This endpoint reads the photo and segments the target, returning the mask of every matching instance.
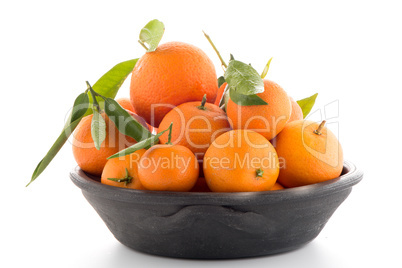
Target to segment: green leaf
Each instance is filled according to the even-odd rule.
[[[139,40],[140,44],[144,46],[147,50],[147,52],[150,52],[155,51],[159,44],[160,40],[161,40],[164,33],[165,28],[163,23],[161,21],[154,19],[146,24],[142,29],[139,36]],[[148,47],[144,44],[148,44]]]
[[[108,98],[114,98],[123,83],[127,77],[132,71],[134,67],[138,60],[138,58],[136,59],[129,60],[117,64],[113,67],[98,80],[92,87],[96,93]]]
[[[123,84],[127,77],[132,71],[135,65],[138,60],[138,58],[119,63],[112,68],[99,79],[92,87],[95,92],[107,98],[115,98],[122,84]],[[97,96],[97,101],[102,109],[104,105],[104,100]],[[89,93],[89,100],[92,104],[92,97]],[[87,115],[91,114],[93,110],[89,110],[86,114]]]
[[[44,170],[52,160],[65,143],[73,132],[74,130],[77,126],[82,118],[82,116],[74,121],[69,124],[68,123],[62,132],[57,139],[48,152],[45,156],[39,163],[33,173],[30,182],[25,186],[29,186]]]
[[[218,88],[220,88],[222,84],[226,82],[224,77],[222,76],[221,75],[218,79]]]
[[[69,122],[70,123],[80,118],[87,112],[89,105],[89,99],[87,94],[85,93],[81,93],[75,100],[71,114],[71,116]]]
[[[236,91],[231,88],[229,90],[230,99],[237,104],[243,106],[262,105],[268,105],[268,103],[266,102],[257,95],[256,94],[252,95],[248,95],[240,94]]]
[[[235,60],[230,60],[227,70],[225,72],[224,77],[231,89],[236,90],[237,93],[244,95],[253,95],[258,93],[262,93],[264,90],[264,84],[262,79],[255,69],[249,65],[239,61]]]
[[[133,138],[138,142],[144,139],[151,137],[152,135],[148,129],[146,128],[136,120],[123,108],[114,100],[110,98],[105,98],[105,111],[109,118],[113,121],[115,125],[122,134],[129,136]]]
[[[261,78],[263,79],[265,78],[268,72],[270,65],[270,64],[272,60],[272,56],[268,61],[265,67],[264,68],[263,73],[262,71]]]
[[[159,137],[165,133],[166,131],[171,130],[172,123],[168,128],[160,132],[156,135],[154,135],[135,144],[127,148],[122,150],[115,154],[107,158],[108,159],[110,159],[125,156],[135,152],[136,151],[141,149],[148,148],[159,142]]]
[[[158,143],[160,135],[159,134],[143,140],[125,149],[124,149],[113,155],[108,157],[107,159],[110,159],[125,156],[135,152],[135,151],[152,146],[154,144]]]
[[[42,173],[65,143],[80,121],[84,116],[92,113],[92,109],[85,109],[85,102],[92,103],[91,96],[89,96],[89,92],[84,93],[88,98],[88,100],[80,94],[75,100],[73,109],[69,116],[69,120],[67,120],[62,132],[52,146],[43,159],[38,164],[33,173],[30,181],[27,186],[31,183]],[[93,86],[94,91],[106,97],[113,98],[115,97],[119,89],[127,77],[132,71],[138,59],[127,60],[116,65],[101,77]],[[100,105],[103,105],[103,99],[97,98]],[[84,109],[86,114],[82,114]]]
[[[309,114],[315,103],[316,99],[318,95],[318,93],[315,94],[311,96],[297,101],[297,102],[301,108],[303,113],[303,118],[304,118]]]
[[[100,150],[101,145],[104,140],[105,140],[106,136],[106,124],[104,119],[99,112],[95,109],[93,111],[93,115],[91,123],[91,132],[92,138],[94,142],[95,148],[98,150]]]

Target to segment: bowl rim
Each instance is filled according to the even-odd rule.
[[[161,191],[139,190],[117,187],[103,184],[92,178],[77,166],[70,173],[70,177],[74,184],[86,193],[107,199],[116,201],[134,203],[147,204],[208,205],[243,205],[253,203],[261,204],[288,201],[294,201],[320,197],[338,192],[350,188],[360,182],[363,176],[363,172],[356,167],[352,162],[345,160],[342,175],[337,178],[323,182],[309,185],[272,191],[252,192],[183,192]]]

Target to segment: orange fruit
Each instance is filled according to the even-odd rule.
[[[291,112],[290,119],[289,117],[288,123],[292,122],[293,121],[299,120],[303,120],[303,113],[301,108],[297,102],[291,97],[289,97],[291,102],[291,108],[292,106]]]
[[[269,190],[280,190],[285,189],[280,183],[276,182],[272,188]]]
[[[120,99],[116,99],[116,102],[123,108],[132,112],[132,113],[136,113],[134,108],[129,98],[118,98]]]
[[[133,145],[136,141],[131,137],[121,134],[112,121],[103,113],[100,115],[104,118],[106,125],[106,139],[102,142],[100,150],[96,150],[91,133],[91,123],[93,115],[89,115],[83,118],[77,126],[73,135],[72,148],[74,157],[79,167],[84,171],[97,176],[100,176],[109,156],[110,156],[129,146]],[[129,112],[131,115],[146,127],[145,121],[133,113]]]
[[[152,147],[141,157],[138,169],[139,178],[144,187],[149,190],[168,191],[189,191],[194,187],[199,175],[199,166],[195,155],[186,147],[179,145],[175,145],[159,144]]]
[[[275,137],[285,126],[290,116],[291,110],[291,105],[290,100],[286,92],[279,85],[272,81],[264,79],[264,92],[256,94],[269,104],[267,105],[260,105],[242,106],[238,105],[229,99],[226,110],[228,116],[232,125],[233,129],[247,129],[255,131],[261,134],[269,140]]]
[[[248,130],[233,130],[223,134],[216,139],[208,149],[204,157],[204,175],[207,183],[210,189],[215,192],[237,192],[266,191],[271,189],[274,185],[277,179],[279,172],[279,167],[278,158],[274,148],[266,138],[260,134],[256,132]]]
[[[141,157],[146,151],[145,149],[141,149],[131,154],[121,157],[109,159],[104,167],[101,177],[101,183],[113,186],[133,189],[144,190],[145,188],[141,183],[138,177],[138,164]]]
[[[137,114],[144,118],[147,122],[153,126],[158,127],[163,118],[173,107],[186,102],[201,100],[206,93],[209,102],[214,103],[218,88],[216,71],[212,62],[202,50],[192,45],[180,42],[170,42],[160,45],[154,52],[148,52],[140,58],[133,69],[130,88],[130,99]]]
[[[293,187],[312,184],[336,178],[341,174],[343,167],[343,152],[338,140],[334,134],[322,124],[320,129],[320,124],[311,121],[303,120],[300,120],[289,123],[276,138],[276,150],[279,157],[283,159],[283,164],[280,171],[278,182],[286,187]]]
[[[215,105],[219,106],[220,103],[222,98],[223,98],[223,95],[227,84],[225,81],[219,88],[217,94],[217,96],[214,103]]]
[[[197,157],[197,159],[202,159],[206,151],[216,137],[231,129],[225,112],[216,105],[209,103],[204,103],[204,105],[199,101],[184,103],[176,107],[167,114],[160,123],[159,130],[163,131],[169,127],[171,123],[173,123],[171,136],[172,137],[171,141],[173,144],[177,144],[185,146],[191,150]],[[168,140],[168,133],[164,133],[160,138],[161,143],[166,143]]]

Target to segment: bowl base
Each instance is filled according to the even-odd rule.
[[[145,191],[121,188],[102,184],[87,175],[79,169],[71,173],[72,180],[81,189],[84,196],[97,212],[117,240],[136,251],[159,256],[190,259],[231,259],[264,256],[291,251],[299,248],[316,238],[332,215],[350,193],[353,186],[362,179],[363,173],[355,168],[350,162],[345,162],[342,175],[338,178],[317,184],[276,191],[232,193],[191,193]]]
[[[241,255],[237,255],[233,256],[232,254],[227,256],[222,255],[210,254],[206,254],[204,251],[202,254],[190,255],[186,255],[180,254],[178,255],[166,254],[166,252],[161,252],[147,251],[143,248],[138,248],[127,243],[127,245],[124,241],[120,241],[116,238],[122,245],[134,251],[149,255],[163,257],[167,258],[184,259],[193,260],[191,259],[206,260],[212,260],[239,259],[252,258],[265,257],[282,254],[298,250],[306,246],[315,239],[296,246],[294,245],[287,247],[288,248],[277,249],[267,252],[260,252],[253,254]]]

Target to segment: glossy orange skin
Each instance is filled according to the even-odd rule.
[[[279,165],[277,155],[274,148],[266,138],[256,132],[248,130],[233,130],[223,134],[216,139],[207,151],[204,157],[204,175],[207,183],[210,189],[215,192],[241,192],[264,191],[270,190],[274,185],[277,179],[279,172]],[[260,168],[263,172],[262,176],[257,176],[257,172]]]
[[[317,183],[336,178],[341,174],[343,167],[343,153],[342,148],[334,134],[325,127],[321,131],[321,135],[314,134],[314,130],[318,128],[319,124],[311,121],[303,120],[290,122],[275,139],[277,153],[279,157],[283,159],[279,176],[278,182],[285,187],[295,187]]]
[[[276,182],[272,188],[270,189],[271,191],[274,190],[280,190],[285,189],[280,183]]]
[[[112,121],[103,113],[100,115],[104,118],[106,125],[106,139],[102,142],[100,150],[96,150],[91,133],[91,123],[93,115],[89,115],[83,118],[78,125],[73,134],[72,148],[74,157],[79,167],[84,171],[97,176],[100,176],[109,156],[110,156],[129,146],[130,146],[137,142],[132,138],[121,134]]]
[[[291,105],[290,100],[286,92],[279,85],[272,81],[264,79],[264,92],[257,94],[257,95],[269,104],[267,105],[262,105],[242,106],[238,105],[229,99],[226,110],[228,116],[233,129],[247,129],[255,131],[261,134],[270,141],[273,138],[283,129],[290,117],[291,111]]]
[[[138,177],[138,164],[142,155],[147,151],[145,149],[141,149],[131,154],[127,155],[123,157],[113,158],[108,160],[103,170],[101,177],[101,183],[113,186],[132,189],[145,190],[145,188],[140,181]],[[121,182],[117,182],[109,179],[110,178],[122,179],[126,177],[126,168],[128,172],[128,175],[132,178],[130,183]]]
[[[303,120],[303,113],[301,107],[299,105],[293,98],[289,97],[291,102],[291,105],[292,109],[290,117],[288,121],[288,123],[299,120]]]
[[[194,187],[199,175],[199,166],[195,155],[186,147],[179,145],[173,145],[159,144],[152,147],[141,157],[138,172],[139,178],[143,186],[149,190],[164,191],[189,191]]]
[[[173,107],[186,102],[201,101],[205,93],[209,102],[214,103],[218,88],[216,71],[213,63],[203,51],[195,46],[180,42],[170,42],[158,46],[156,50],[152,52],[148,52],[140,58],[133,69],[130,88],[130,99],[137,114],[144,118],[147,122],[153,126],[158,127],[163,118]],[[152,107],[163,103],[164,106]]]
[[[230,130],[231,128],[225,112],[216,105],[209,103],[205,103],[204,109],[200,109],[201,102],[197,101],[182,104],[170,111],[163,119],[159,127],[159,132],[167,129],[173,122],[171,143],[182,145],[190,149],[197,157],[197,159],[202,159],[207,149],[218,136]],[[160,138],[161,143],[166,143],[168,140],[168,134],[166,131]]]

